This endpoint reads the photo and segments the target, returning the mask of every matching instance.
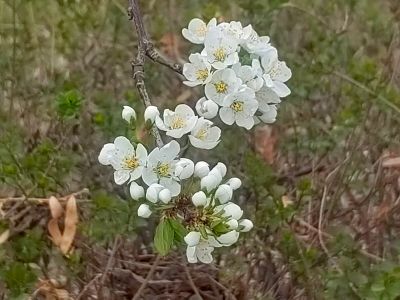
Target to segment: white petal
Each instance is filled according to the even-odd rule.
[[[274,81],[274,86],[270,88],[278,95],[278,96],[284,98],[282,97],[287,97],[291,92],[289,88],[283,83],[278,81]]]
[[[185,243],[190,247],[197,246],[195,245],[199,244],[201,236],[200,232],[194,231],[192,231],[188,233],[184,238]]]
[[[168,162],[174,160],[178,155],[180,151],[180,146],[178,142],[173,140],[174,141],[172,141],[160,148],[159,155],[159,160],[162,161]]]
[[[236,114],[236,123],[238,126],[246,128],[248,130],[250,130],[254,125],[254,120],[252,115],[250,116],[242,114]]]
[[[197,177],[202,178],[207,175],[208,175],[210,171],[209,166],[209,164],[203,161],[200,161],[196,163],[194,171],[194,176]]]
[[[201,206],[205,206],[207,203],[207,198],[204,192],[203,191],[199,191],[195,193],[194,193],[191,198],[193,203],[196,207]]]
[[[129,170],[116,170],[114,173],[114,180],[116,184],[121,185],[127,181],[130,177],[130,173]]]
[[[109,144],[105,144],[101,150],[99,155],[98,158],[99,162],[104,165],[109,165],[111,164],[110,160],[111,160],[115,151],[115,147],[113,143],[107,143]]]
[[[196,246],[190,247],[188,246],[186,250],[186,255],[189,263],[197,263],[198,259],[197,261],[196,250]]]
[[[237,204],[230,202],[225,206],[223,207],[224,211],[223,216],[225,217],[229,217],[238,220],[242,217],[243,213],[243,210]]]
[[[149,205],[145,204],[141,204],[138,209],[138,215],[139,217],[148,218],[152,213],[150,209]]]
[[[159,200],[166,204],[170,202],[172,197],[171,198],[171,194],[170,190],[165,188],[166,189],[161,190],[158,195]]]
[[[233,230],[229,232],[221,235],[217,238],[218,241],[223,244],[227,246],[229,246],[233,244],[238,240],[239,234],[240,233],[235,230]]]
[[[239,188],[240,188],[240,187],[242,183],[240,179],[235,177],[230,179],[229,179],[227,183],[233,190],[235,190]]]
[[[143,187],[139,185],[135,182],[133,180],[130,185],[130,193],[131,197],[135,200],[139,200],[139,199],[144,197],[145,194],[144,189]]]
[[[250,231],[253,227],[253,224],[251,220],[245,219],[243,219],[239,221],[239,225],[244,227],[245,228],[241,229],[241,232],[246,232]]]
[[[235,121],[234,113],[232,109],[226,107],[222,107],[219,112],[220,117],[223,122],[228,125],[232,125]]]
[[[129,155],[134,154],[134,148],[130,141],[125,137],[123,136],[119,136],[114,140],[114,144],[117,151],[118,151],[123,155]]]

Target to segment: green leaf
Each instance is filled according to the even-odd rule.
[[[187,231],[186,229],[178,220],[174,219],[169,219],[170,224],[172,227],[174,231],[174,241],[178,244],[182,243],[184,240],[185,235],[186,237]]]
[[[81,106],[83,98],[77,90],[69,90],[58,95],[56,101],[57,106],[57,110],[59,114],[62,118],[71,118],[75,116],[79,113]]]
[[[174,238],[174,229],[171,224],[169,219],[162,219],[158,225],[156,229],[154,240],[154,245],[157,252],[163,256],[164,256],[168,253],[171,248],[173,244]]]

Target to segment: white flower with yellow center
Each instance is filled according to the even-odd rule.
[[[269,124],[273,123],[276,121],[277,113],[277,109],[276,105],[267,105],[268,109],[266,111],[265,106],[263,111],[260,110],[262,114],[254,117],[255,123],[256,124],[258,124],[260,122],[266,123]]]
[[[264,54],[261,58],[261,63],[263,67],[265,73],[263,76],[266,86],[271,89],[280,97],[286,97],[291,93],[290,89],[286,86],[285,82],[291,78],[292,74],[291,70],[289,69],[284,61],[279,61],[278,56],[277,50],[274,48],[272,48]]]
[[[237,77],[235,72],[231,69],[225,69],[223,70],[219,70],[214,73],[210,82],[205,85],[205,94],[207,98],[213,101],[222,107],[225,97],[237,91],[242,83],[241,79]]]
[[[253,32],[252,26],[250,25],[249,25],[245,27],[242,26],[241,22],[237,21],[232,21],[229,23],[219,23],[217,27],[219,28],[227,34],[230,35],[240,42],[240,43],[248,39]]]
[[[214,28],[208,31],[204,43],[205,47],[201,54],[206,56],[209,63],[216,69],[223,69],[238,62],[239,58],[237,50],[238,50],[238,42],[236,38],[217,28]]]
[[[255,94],[253,90],[249,88],[245,88],[241,90],[226,97],[223,103],[223,107],[220,109],[219,114],[222,121],[226,124],[231,125],[234,123],[249,130],[254,126],[254,121],[253,117],[256,112],[258,108],[258,103],[255,98]]]
[[[186,39],[195,44],[203,44],[207,33],[211,28],[215,27],[217,22],[215,18],[211,19],[207,25],[206,24],[205,22],[200,19],[196,18],[194,18],[189,22],[188,26],[189,27],[182,30],[182,34]]]
[[[189,59],[190,63],[185,63],[183,66],[183,75],[186,77],[187,81],[183,81],[184,84],[191,87],[196,86],[201,84],[205,84],[210,81],[211,77],[211,65],[204,56],[203,56],[198,53],[189,55]]]
[[[221,129],[215,126],[214,127],[212,122],[203,118],[199,118],[194,128],[193,128],[189,137],[190,142],[194,147],[202,149],[211,149],[217,146],[220,141]]]
[[[213,261],[212,252],[213,252],[215,247],[221,247],[221,245],[213,236],[209,236],[205,240],[202,236],[196,245],[190,244],[194,246],[187,246],[186,254],[189,263],[196,263],[199,261],[203,263],[209,264]]]
[[[192,176],[194,169],[194,165],[191,160],[182,158],[181,159],[177,159],[180,149],[179,143],[174,140],[160,148],[156,148],[148,155],[147,164],[143,171],[142,178],[145,183],[149,186],[155,183],[159,184],[170,191],[172,197],[177,196],[180,192],[181,188],[180,181],[189,177]]]
[[[247,33],[246,31],[246,35],[243,40],[242,40],[240,45],[249,53],[251,54],[255,54],[261,56],[271,49],[272,47],[270,43],[270,38],[267,36],[262,36],[260,37],[256,31],[249,24],[250,28],[251,29],[246,29],[251,32]]]
[[[180,104],[175,108],[175,112],[168,109],[164,110],[163,121],[158,115],[156,118],[155,123],[157,127],[161,130],[166,131],[166,134],[174,138],[181,138],[185,134],[191,131],[195,125],[198,118],[194,113],[194,112],[188,105],[184,104]]]
[[[274,106],[275,110],[276,108],[276,104],[282,103],[281,102],[281,100],[277,94],[270,88],[269,88],[264,84],[262,88],[255,93],[256,99],[258,102],[259,106],[258,108],[261,113],[266,113],[271,111],[271,106]]]
[[[115,170],[114,173],[114,179],[116,183],[120,185],[129,180],[135,180],[141,177],[147,158],[147,150],[142,144],[138,144],[136,148],[134,147],[126,137],[120,136],[115,139],[113,144],[105,144],[99,155],[99,162],[105,165],[112,165]]]
[[[261,89],[264,83],[264,80],[262,76],[262,71],[260,63],[258,59],[253,59],[252,61],[252,65],[242,65],[238,63],[232,66],[232,68],[235,72],[238,78],[242,80],[243,84],[246,84],[247,86],[255,91],[257,91]]]

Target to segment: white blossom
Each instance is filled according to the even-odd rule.
[[[246,84],[247,86],[255,91],[257,91],[261,89],[264,83],[264,80],[262,76],[262,70],[259,59],[253,59],[252,61],[252,65],[241,65],[241,63],[238,63],[232,66],[232,68],[235,72],[238,78],[242,80],[243,84]]]
[[[223,31],[218,28],[213,28],[208,31],[204,41],[204,45],[205,47],[202,54],[207,56],[208,61],[210,62],[215,69],[224,69],[228,66],[235,64],[239,61],[239,57],[237,52],[238,48],[238,40],[232,35],[227,34]]]
[[[232,188],[229,185],[225,184],[221,184],[217,189],[214,197],[219,200],[220,203],[223,204],[229,202],[232,198],[233,192]]]
[[[229,125],[235,123],[239,126],[243,127],[249,130],[254,126],[254,121],[253,117],[258,108],[258,103],[255,97],[255,94],[253,90],[248,88],[246,88],[234,93],[229,95],[225,98],[223,102],[223,106],[219,112],[220,117],[223,122]]]
[[[200,232],[194,231],[192,231],[188,233],[184,238],[185,243],[190,247],[197,246],[195,245],[199,244],[201,236]]]
[[[158,197],[160,201],[166,204],[170,202],[172,197],[171,198],[171,194],[170,190],[165,188],[166,189],[163,189],[159,192]]]
[[[136,120],[136,113],[134,109],[132,107],[128,106],[123,106],[122,114],[122,118],[129,123],[130,123],[132,119],[135,120]]]
[[[207,197],[203,191],[199,191],[193,194],[191,200],[192,198],[192,203],[197,207],[201,206],[205,206],[207,203]]]
[[[203,56],[198,53],[194,53],[189,56],[190,63],[184,63],[183,68],[182,74],[186,77],[187,81],[183,81],[184,84],[188,86],[193,87],[198,85],[205,84],[211,80],[211,64],[207,60],[207,58]]]
[[[243,232],[247,232],[251,230],[253,228],[253,224],[251,220],[245,219],[243,219],[239,221],[239,225],[244,227],[239,231]]]
[[[175,173],[176,166],[179,161],[177,157],[180,151],[180,147],[179,143],[175,141],[171,141],[171,142],[165,145],[161,148],[155,148],[149,155],[147,161],[147,166],[144,168],[142,177],[144,182],[149,186],[154,183],[159,183],[164,187],[170,190],[172,196],[177,196],[180,192],[181,188],[180,181],[182,177],[177,176]]]
[[[182,31],[182,34],[186,39],[195,44],[201,44],[203,43],[208,30],[216,26],[216,22],[217,23],[215,18],[211,19],[207,25],[206,26],[205,22],[200,19],[196,18],[193,18],[189,23],[188,28],[184,28]]]
[[[138,212],[137,212],[139,217],[147,218],[152,214],[152,210],[151,212],[149,205],[145,204],[141,204],[138,208]]]
[[[149,106],[145,109],[144,116],[145,122],[147,122],[154,123],[157,116],[158,117],[160,114],[158,108],[155,106]]]
[[[198,100],[195,107],[198,114],[198,115],[207,119],[211,119],[215,117],[218,113],[219,107],[214,101],[210,100],[209,101],[206,97],[202,97],[202,98]]]
[[[271,89],[280,97],[286,97],[291,93],[289,88],[286,86],[285,82],[291,78],[292,74],[290,69],[289,69],[284,61],[279,61],[278,56],[277,50],[274,48],[272,48],[264,54],[261,58],[261,63],[263,67],[265,73],[263,76],[266,86]]]
[[[214,212],[217,213],[221,211],[222,210],[224,211],[222,215],[222,216],[235,219],[235,220],[239,220],[242,216],[243,214],[243,210],[236,204],[232,202],[228,202],[228,203],[215,207]]]
[[[203,161],[200,161],[195,164],[194,175],[196,177],[202,178],[207,175],[208,175],[210,171],[209,166],[209,164]]]
[[[242,83],[241,79],[237,77],[235,72],[231,69],[222,69],[224,70],[219,70],[215,72],[212,76],[211,81],[205,85],[205,94],[208,99],[212,100],[218,104],[218,105],[222,106],[224,101],[225,97],[237,91]]]
[[[194,171],[194,163],[190,159],[182,158],[180,159],[179,159],[177,163],[176,163],[174,175],[181,180],[187,179],[193,175]]]
[[[252,28],[251,27],[251,31],[245,39],[241,42],[241,46],[249,53],[258,55],[260,56],[264,54],[272,48],[272,47],[269,42],[270,38],[267,36],[262,36],[260,37],[256,31]]]
[[[134,181],[133,180],[130,184],[130,194],[132,198],[132,199],[137,200],[144,197],[145,194],[144,189],[143,187],[139,185]]]
[[[240,188],[240,187],[242,183],[240,179],[235,177],[230,179],[229,179],[227,183],[232,189],[232,190],[236,190],[236,189]]]
[[[239,232],[236,231],[236,230],[232,230],[228,232],[217,237],[217,241],[221,243],[221,244],[225,246],[229,246],[237,242],[237,241],[239,237]]]
[[[205,189],[208,192],[212,191],[214,189],[220,184],[221,180],[222,179],[214,174],[208,174],[202,178],[200,183],[201,185],[201,189]]]
[[[211,149],[217,146],[220,141],[221,129],[215,126],[214,127],[212,122],[203,118],[199,118],[195,126],[191,131],[189,138],[190,142],[194,147],[202,149]]]
[[[225,164],[221,162],[218,162],[216,166],[212,169],[214,169],[218,170],[222,177],[224,177],[225,176],[227,172],[227,168]]]
[[[137,145],[136,150],[135,148],[126,137],[120,136],[114,140],[114,148],[110,144],[106,144],[102,149],[99,155],[99,159],[100,163],[104,163],[113,165],[114,171],[114,179],[116,183],[120,185],[124,183],[129,180],[135,180],[139,178],[142,174],[143,169],[146,163],[147,155],[147,151],[145,147],[141,144]]]
[[[245,27],[242,26],[241,22],[237,21],[232,21],[229,23],[222,23],[218,25],[218,27],[222,27],[223,31],[227,34],[233,36],[239,43],[243,43],[244,42],[249,38],[253,31],[251,24]]]
[[[201,238],[200,242],[195,246],[188,246],[186,252],[187,258],[189,263],[197,263],[198,261],[209,264],[213,261],[212,253],[215,247],[221,247],[221,245],[214,237],[210,236],[209,236],[205,239]]]
[[[156,117],[156,126],[161,130],[166,131],[166,134],[174,138],[181,138],[185,134],[191,131],[195,125],[197,121],[198,117],[194,113],[192,109],[186,104],[180,104],[176,106],[175,111],[172,111],[168,109],[164,109],[163,121],[160,117]]]
[[[255,117],[257,120],[268,124],[273,123],[276,121],[277,113],[277,109],[275,105],[268,105],[268,110],[266,110],[262,111],[262,114]],[[264,108],[265,110],[265,107]]]

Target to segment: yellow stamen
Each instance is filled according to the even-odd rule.
[[[214,85],[217,92],[218,93],[225,93],[223,94],[227,93],[228,87],[228,86],[225,82],[221,81],[217,82]]]
[[[155,170],[158,175],[162,177],[168,177],[170,174],[170,165],[167,163],[160,163]]]
[[[178,129],[183,128],[186,124],[185,120],[181,117],[177,117],[173,119],[171,126],[172,129]]]
[[[201,25],[203,26],[199,26],[195,31],[197,35],[202,37],[206,35],[207,29],[206,25]]]
[[[137,158],[135,157],[128,157],[124,159],[124,164],[127,169],[134,170],[139,166],[139,162]]]
[[[236,112],[242,112],[243,110],[243,102],[238,101],[234,101],[230,106],[230,108],[231,108]]]
[[[201,140],[204,140],[206,138],[207,134],[207,130],[203,128],[204,129],[200,129],[196,135],[195,137]]]
[[[202,81],[206,80],[209,74],[208,69],[200,69],[196,71],[197,80],[202,80]]]
[[[224,61],[227,55],[226,56],[226,52],[224,48],[220,47],[221,48],[217,48],[213,54],[216,61]]]

